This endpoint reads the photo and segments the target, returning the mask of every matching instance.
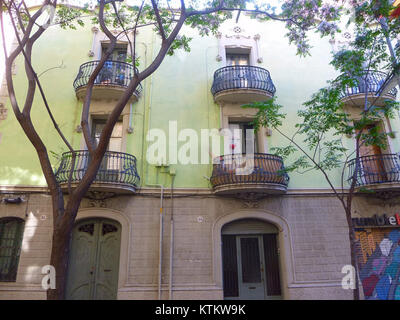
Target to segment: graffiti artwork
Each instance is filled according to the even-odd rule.
[[[400,300],[400,229],[394,228],[365,228],[356,230],[356,237],[358,244],[358,258],[360,269],[360,278],[362,283],[365,299],[372,300]]]

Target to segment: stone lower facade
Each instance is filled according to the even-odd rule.
[[[341,283],[343,276],[342,267],[351,263],[347,223],[340,202],[331,194],[289,194],[265,198],[258,201],[245,201],[233,198],[224,198],[205,193],[197,194],[174,193],[174,198],[168,190],[163,198],[162,285],[159,286],[160,209],[160,193],[142,193],[132,196],[117,196],[103,201],[83,200],[77,219],[104,218],[117,221],[121,228],[117,299],[157,299],[160,291],[162,299],[224,299],[221,245],[221,231],[228,223],[245,219],[253,219],[270,223],[278,229],[279,265],[280,282],[283,299],[352,299],[352,290],[343,290]],[[0,204],[0,217],[18,217],[25,220],[25,224],[16,282],[0,282],[0,299],[45,299],[45,292],[41,286],[43,276],[42,267],[49,264],[50,259],[52,220],[50,196],[39,193],[19,194],[23,200],[20,204]],[[369,200],[360,197],[355,200],[355,214],[371,215],[383,209],[382,202]],[[398,210],[400,206],[396,203],[386,208],[391,212]],[[173,214],[173,228],[171,228],[171,214]],[[169,270],[172,263],[172,278]],[[171,244],[173,249],[171,262]]]

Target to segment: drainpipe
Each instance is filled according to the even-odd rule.
[[[131,101],[130,106],[129,121],[128,128],[128,132],[131,133],[133,132],[132,124],[133,108],[133,104]]]
[[[174,215],[173,196],[173,192],[175,175],[171,175],[171,180],[172,178],[171,185],[171,208],[170,229],[170,247],[169,268],[169,300],[172,300],[172,296],[173,276],[173,262],[174,242]]]
[[[140,172],[144,177],[144,167],[145,155],[144,157],[145,132],[146,104],[147,98],[146,89],[143,85],[142,100],[143,98],[143,108],[142,127],[142,142],[141,149],[142,153],[141,154],[141,168]],[[138,42],[144,46],[145,53],[144,54],[145,60],[144,65],[147,66],[147,54],[148,48],[146,43],[144,42]],[[152,81],[150,85],[152,86]]]
[[[156,184],[150,185],[152,184],[146,184],[146,186],[153,187],[159,187],[161,191],[160,200],[160,208],[159,225],[160,223],[159,232],[159,261],[158,270],[159,268],[158,275],[158,300],[161,300],[161,296],[162,276],[162,261],[163,255],[162,257],[163,236],[163,203],[164,189],[164,185],[160,184]]]

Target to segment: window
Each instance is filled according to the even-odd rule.
[[[103,159],[97,175],[97,179],[104,181],[111,181],[118,180],[118,171],[120,171],[123,163],[123,158],[114,152],[122,152],[122,125],[122,121],[117,121],[112,132],[107,150],[112,152],[107,153]],[[96,144],[98,144],[100,137],[102,131],[107,121],[103,119],[93,119],[92,130],[93,139],[95,140]]]
[[[386,144],[386,148],[382,149],[381,147],[376,145],[372,145],[366,142],[362,143],[360,147],[360,156],[381,155],[382,155],[383,151],[388,148],[387,140],[383,143]],[[379,122],[377,122],[377,123],[369,125],[368,125],[364,128],[362,133],[365,135],[369,135],[369,132],[383,133],[385,129],[383,123]]]
[[[126,64],[127,58],[127,45],[117,45],[105,63],[99,75],[99,82],[102,84],[110,84],[127,85],[127,73],[129,72]],[[108,44],[102,44],[102,57],[108,48]]]
[[[112,132],[109,145],[107,149],[110,151],[121,152],[122,150],[122,121],[117,121]],[[93,119],[92,128],[92,134],[94,141],[95,139],[96,144],[98,144],[102,130],[105,127],[106,121],[105,119]]]
[[[248,146],[253,142],[254,144],[254,153],[258,153],[258,146],[257,135],[254,134],[254,129],[253,125],[249,122],[229,122],[229,128],[231,131],[232,136],[231,145],[231,153],[237,154],[238,153],[246,153],[246,148]],[[253,130],[253,134],[248,131]]]
[[[250,65],[250,56],[251,50],[247,48],[226,48],[226,62],[227,66],[241,66]]]
[[[124,62],[126,62],[127,56],[127,45],[123,44],[117,44],[108,59],[109,60]],[[103,56],[108,48],[109,44],[105,43],[103,43],[102,46],[102,56]]]
[[[23,231],[24,227],[24,220],[17,218],[1,218],[0,221],[0,281],[15,281],[16,279],[19,259],[21,247]]]
[[[371,132],[381,133],[384,132],[384,128],[383,123],[377,121],[377,123],[366,126],[362,131],[363,136],[359,147],[360,163],[360,171],[362,182],[365,184],[370,184],[386,182],[391,180],[391,172],[396,172],[396,170],[390,154],[386,154],[385,151],[388,147],[387,141],[383,141],[387,148],[381,148],[381,146],[373,144],[365,138],[369,136]]]
[[[228,53],[227,51],[226,58],[227,66],[250,65],[250,59],[249,54],[232,53]]]

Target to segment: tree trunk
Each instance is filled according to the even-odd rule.
[[[62,217],[54,222],[53,237],[51,249],[50,265],[54,267],[56,274],[55,273],[56,278],[55,289],[47,289],[47,300],[65,300],[65,291],[67,283],[67,277],[69,258],[70,246],[72,230],[74,225],[76,214],[78,210],[76,208],[76,212],[72,212],[64,211],[61,216],[58,212],[54,212],[54,220],[57,217]]]
[[[56,289],[47,289],[47,300],[61,300],[65,299],[65,293],[67,277],[68,264],[69,260],[70,242],[74,219],[71,219],[70,223],[65,224],[61,223],[54,228],[52,242],[52,246],[50,264],[52,266],[55,268],[56,276]]]
[[[353,291],[353,296],[354,300],[359,300],[360,298],[360,291],[358,277],[358,267],[357,254],[356,249],[357,251],[355,235],[351,215],[351,206],[350,208],[346,208],[346,216],[348,224],[349,230],[349,237],[351,256],[351,264],[354,268],[355,272],[355,288]]]

